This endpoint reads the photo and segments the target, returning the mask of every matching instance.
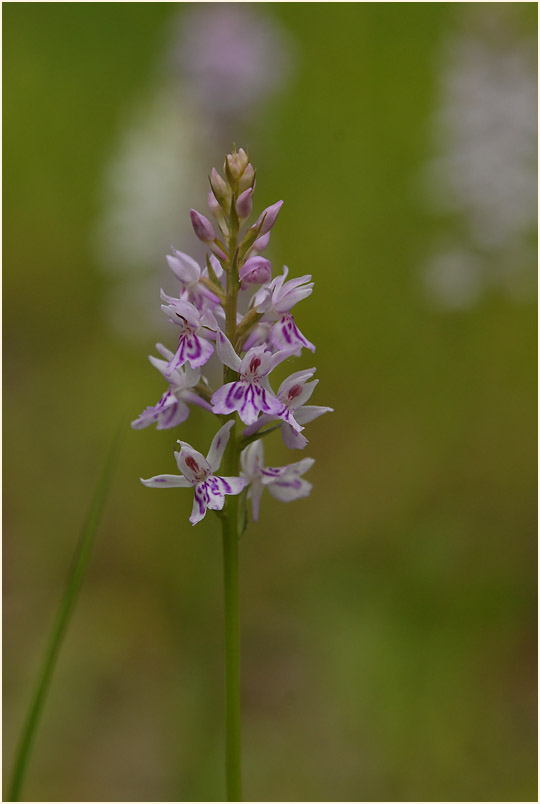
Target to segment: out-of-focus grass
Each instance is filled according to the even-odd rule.
[[[528,800],[535,797],[536,550],[535,349],[536,310],[492,293],[470,311],[442,314],[427,309],[418,286],[418,267],[435,225],[414,203],[410,188],[428,150],[427,122],[435,96],[434,48],[460,15],[458,4],[277,4],[263,7],[290,28],[300,45],[299,71],[284,95],[267,110],[251,152],[258,168],[257,203],[286,200],[270,248],[274,264],[286,261],[294,274],[313,273],[316,291],[298,310],[298,325],[319,347],[298,366],[316,363],[321,381],[312,401],[337,409],[310,426],[312,498],[287,506],[265,497],[261,524],[248,530],[242,550],[246,795],[261,800]],[[149,79],[172,7],[165,4],[14,4],[4,10],[4,244],[5,488],[4,759],[7,768],[79,521],[110,432],[121,415],[136,415],[161,392],[142,350],[114,339],[97,313],[106,286],[87,245],[98,204],[100,175],[130,102]],[[194,530],[187,522],[190,494],[150,492],[139,485],[138,476],[174,470],[171,433],[148,430],[126,438],[116,495],[58,667],[26,791],[32,800],[220,800],[222,793],[222,626],[219,528],[210,518]],[[203,412],[194,411],[187,425],[190,441],[206,450],[213,428]],[[525,4],[519,13],[522,26],[534,25],[536,10]],[[277,463],[287,456],[279,440],[266,448]]]

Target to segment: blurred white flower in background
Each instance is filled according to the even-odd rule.
[[[165,255],[171,244],[192,252],[197,259],[202,253],[201,246],[193,235],[189,219],[189,209],[193,204],[205,207],[207,188],[200,183],[200,177],[233,141],[249,142],[256,147],[258,112],[275,92],[283,88],[292,71],[294,48],[290,35],[273,19],[250,4],[214,3],[188,7],[168,22],[169,30],[153,84],[125,115],[127,120],[104,172],[100,215],[93,234],[94,250],[99,264],[109,276],[110,288],[104,302],[104,313],[111,326],[123,337],[146,339],[163,331],[162,315],[149,313],[148,294],[159,296],[159,288],[170,281]]]
[[[488,12],[477,11],[471,30],[456,34],[444,43],[440,79],[440,98],[433,122],[436,156],[427,167],[425,179],[432,210],[444,218],[445,237],[453,227],[455,241],[446,254],[445,249],[431,257],[425,266],[424,285],[430,300],[435,306],[451,308],[472,306],[489,286],[495,286],[517,299],[530,298],[535,291],[535,264],[534,237],[537,220],[537,79],[534,42],[516,33],[510,9],[497,14],[491,5]]]

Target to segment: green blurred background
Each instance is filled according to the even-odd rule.
[[[490,288],[467,308],[441,309],[427,303],[418,272],[435,238],[455,223],[417,203],[417,178],[433,151],[430,123],[439,99],[438,54],[445,38],[467,28],[474,15],[468,4],[262,4],[255,11],[287,32],[295,55],[288,79],[235,138],[248,144],[258,172],[257,209],[282,197],[285,202],[268,252],[276,267],[286,261],[294,275],[312,272],[316,291],[298,308],[297,323],[317,347],[318,386],[312,401],[336,409],[309,426],[312,497],[286,506],[266,496],[260,524],[248,528],[241,549],[245,795],[248,800],[536,800],[536,304]],[[91,237],[102,208],[102,175],[133,103],[151,86],[168,24],[193,10],[189,4],[29,4],[4,4],[4,772],[10,771],[16,739],[79,532],[111,438],[121,420],[129,421],[162,393],[162,382],[146,360],[156,339],[152,333],[135,343],[113,332],[102,310],[112,279],[99,267]],[[128,431],[89,573],[54,678],[25,786],[25,800],[221,800],[223,795],[223,639],[220,535],[215,517],[191,529],[189,493],[148,491],[137,478],[173,470],[174,432]],[[203,411],[193,411],[183,436],[205,453],[214,426]],[[507,6],[517,35],[535,37],[536,4]],[[202,162],[193,205],[201,207],[207,174],[217,156]],[[277,439],[269,451],[274,463],[286,463],[288,450]],[[197,250],[192,233],[176,247]],[[297,367],[314,365],[306,353]],[[500,4],[482,4],[488,16]]]

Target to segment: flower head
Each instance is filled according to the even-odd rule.
[[[304,337],[298,328],[290,311],[294,305],[312,293],[314,284],[311,280],[311,275],[306,275],[286,281],[285,280],[288,274],[288,267],[284,266],[283,274],[273,279],[269,284],[258,291],[253,298],[252,303],[253,308],[263,315],[263,321],[274,323],[268,334],[269,340],[276,349],[285,349],[295,347],[298,353],[304,347],[314,352],[316,347]]]
[[[187,419],[189,415],[189,407],[187,403],[194,404],[211,411],[211,405],[192,390],[199,383],[201,376],[200,369],[192,369],[188,362],[183,368],[178,368],[170,371],[168,367],[174,358],[174,354],[161,344],[157,344],[155,348],[167,359],[163,360],[150,356],[149,360],[168,381],[169,387],[160,399],[156,405],[147,407],[131,425],[135,429],[141,429],[156,423],[156,430],[169,429],[178,425]]]
[[[187,301],[170,297],[162,291],[161,298],[168,303],[163,304],[161,308],[168,316],[170,321],[180,327],[179,341],[176,352],[168,366],[169,373],[182,366],[187,360],[193,368],[198,368],[204,365],[214,352],[214,346],[207,340],[215,336],[214,332],[218,327],[216,320],[212,313],[208,310],[199,311],[194,305]]]
[[[186,291],[187,295],[187,300],[191,302],[196,308],[201,309],[205,306],[214,306],[220,303],[218,296],[209,289],[201,280],[207,274],[207,270],[202,271],[199,265],[193,258],[186,254],[173,248],[173,254],[166,257],[169,266],[180,283],[182,291]]]
[[[264,467],[264,451],[262,441],[258,440],[244,449],[241,456],[242,475],[249,484],[248,497],[252,503],[252,515],[254,521],[258,521],[260,501],[264,488],[267,487],[271,495],[285,503],[299,498],[308,496],[313,485],[301,477],[311,468],[315,459],[307,458],[295,463],[280,467]]]
[[[214,437],[206,458],[200,453],[195,450],[186,442],[178,441],[181,446],[180,451],[174,453],[177,465],[182,475],[160,475],[147,479],[140,479],[145,486],[157,488],[188,487],[194,486],[194,503],[190,520],[193,526],[204,518],[207,508],[214,510],[222,510],[225,502],[225,495],[235,495],[240,493],[247,483],[246,478],[234,477],[222,477],[214,474],[219,468],[225,448],[229,439],[230,430],[234,423],[232,419],[220,428]]]
[[[303,449],[309,441],[298,429],[298,425],[305,425],[327,412],[332,412],[333,408],[303,404],[310,398],[319,380],[308,381],[313,377],[316,368],[296,372],[292,374],[282,382],[276,395],[284,408],[279,418],[282,418],[281,431],[284,444],[291,449]],[[251,436],[265,426],[272,423],[274,417],[267,415],[262,415],[252,424],[245,428],[243,436]]]
[[[260,412],[278,417],[282,412],[284,407],[274,395],[269,384],[268,375],[280,363],[292,355],[291,351],[283,350],[274,354],[263,346],[251,347],[242,360],[235,352],[230,342],[222,332],[218,331],[216,347],[219,356],[223,363],[239,373],[239,380],[223,385],[212,397],[213,409],[215,413],[228,414],[237,410],[243,423],[250,424],[255,422]]]

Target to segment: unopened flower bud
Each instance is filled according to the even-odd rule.
[[[259,217],[257,221],[252,228],[256,230],[260,225],[260,229],[258,233],[259,237],[269,232],[274,225],[282,205],[284,201],[279,201],[264,210]]]
[[[244,149],[240,148],[236,155],[236,161],[239,166],[241,171],[243,172],[249,163],[249,159],[248,155]]]
[[[255,189],[255,170],[249,162],[238,182],[238,186],[240,193],[249,188]]]
[[[267,247],[269,243],[270,237],[270,232],[267,233],[256,239],[252,246],[250,250],[249,255],[262,253]]]
[[[193,209],[190,209],[190,216],[193,228],[196,235],[202,242],[212,242],[215,238],[215,233],[211,223],[205,216]]]
[[[240,219],[248,218],[251,214],[253,205],[252,196],[253,191],[251,187],[240,194],[236,202],[236,211]]]
[[[219,202],[227,200],[229,193],[228,187],[225,181],[216,169],[213,167],[209,179],[215,197]]]
[[[223,216],[223,211],[212,190],[210,190],[208,194],[208,206],[210,210],[214,216],[219,217]]]
[[[243,285],[254,284],[262,284],[268,282],[271,277],[271,262],[267,259],[259,256],[255,256],[248,259],[241,268],[239,272],[239,278]]]
[[[227,175],[231,177],[233,181],[237,182],[240,178],[247,167],[249,161],[249,157],[242,147],[238,152],[227,155],[225,165],[225,171]]]

